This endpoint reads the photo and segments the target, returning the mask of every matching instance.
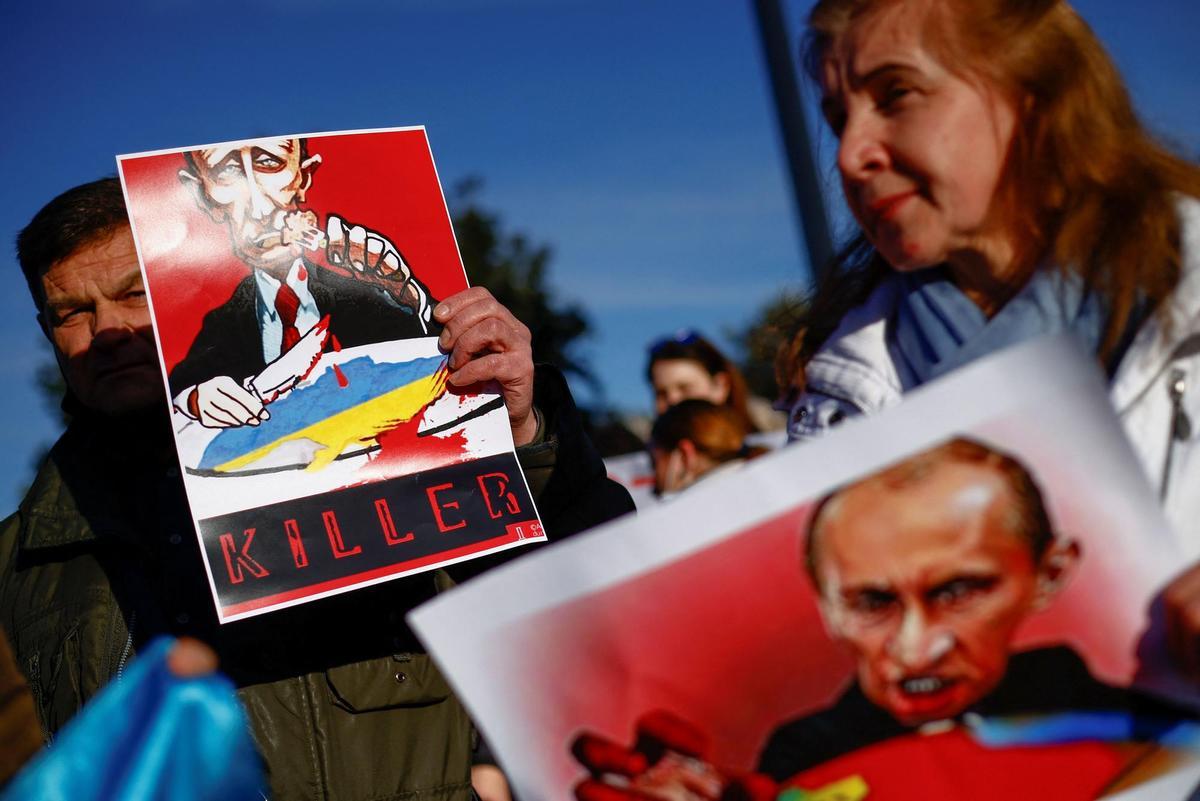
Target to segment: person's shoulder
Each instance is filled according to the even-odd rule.
[[[0,606],[6,606],[4,593],[7,580],[16,569],[23,539],[31,518],[46,514],[57,515],[64,491],[64,482],[59,465],[63,458],[71,458],[82,445],[78,432],[73,428],[67,428],[40,463],[34,479],[16,508],[0,522]]]
[[[1012,655],[1009,664],[1009,675],[1019,678],[1032,678],[1037,675],[1043,675],[1048,671],[1090,675],[1085,659],[1069,645],[1062,644],[1018,652]]]
[[[903,733],[907,730],[884,711],[870,702],[855,683],[842,694],[834,704],[822,710],[785,722],[773,730],[759,757],[758,770],[782,782],[799,772],[860,748]]]
[[[1067,644],[1015,653],[1010,659],[1007,671],[1001,685],[975,710],[985,715],[1048,712],[1077,709],[1116,709],[1125,707],[1128,700],[1125,690],[1102,682],[1093,676],[1084,658]]]
[[[1180,238],[1181,270],[1184,276],[1184,282],[1197,280],[1196,276],[1200,273],[1200,198],[1182,195],[1176,198],[1176,207],[1180,222]]]

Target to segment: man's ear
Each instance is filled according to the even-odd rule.
[[[676,450],[680,453],[687,479],[690,481],[696,478],[700,471],[699,454],[693,442],[685,438],[680,441]]]
[[[313,175],[322,162],[322,158],[320,154],[314,154],[301,163],[299,168],[302,177],[302,181],[301,185],[297,191],[297,202],[304,202],[307,190],[311,187],[313,180]]]
[[[731,390],[731,380],[729,374],[725,372],[717,372],[712,378],[721,397],[721,399],[717,405],[720,405],[728,402]]]
[[[63,356],[53,339],[48,317],[44,310],[39,310],[36,316],[39,327],[45,337],[50,344],[56,361],[65,380],[66,374],[66,367]]]
[[[180,169],[177,174],[181,183],[192,195],[198,207],[208,215],[215,222],[222,223],[227,219],[223,208],[217,206],[210,201],[200,179],[188,169]]]
[[[816,601],[822,626],[827,636],[835,642],[844,642],[845,634],[843,622],[843,612],[837,601],[826,598],[822,590],[818,587],[813,587],[817,594]]]
[[[1062,537],[1056,537],[1043,555],[1039,563],[1034,608],[1039,609],[1046,607],[1061,591],[1067,584],[1073,575],[1081,555],[1081,548],[1078,541]]]

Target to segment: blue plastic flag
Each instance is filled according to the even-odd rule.
[[[182,679],[169,671],[165,658],[175,641],[156,639],[122,675],[88,703],[45,750],[23,768],[0,797],[0,801],[190,801],[260,801],[267,798],[265,778],[246,717],[230,681],[219,673]]]

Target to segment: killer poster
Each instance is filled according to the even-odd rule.
[[[432,313],[438,302],[469,286],[423,127],[244,140],[117,157],[169,399],[181,471],[219,618],[224,623],[544,539],[541,524],[516,458],[507,413],[496,385],[477,385],[465,391],[448,383],[447,355],[439,346],[440,327]]]

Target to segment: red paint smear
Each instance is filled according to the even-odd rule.
[[[330,338],[332,349],[335,352],[340,352],[342,348],[338,339],[335,334],[331,333]]]
[[[368,465],[360,471],[374,478],[392,477],[411,474],[462,462],[466,457],[467,438],[464,431],[460,430],[445,436],[432,435],[423,437],[416,435],[423,419],[423,412],[379,434],[376,439],[380,447]]]
[[[301,264],[298,269],[297,274],[298,280],[303,281],[307,280],[308,273],[305,267]]]
[[[339,387],[346,388],[349,383],[348,379],[338,365],[333,365],[333,368]]]

